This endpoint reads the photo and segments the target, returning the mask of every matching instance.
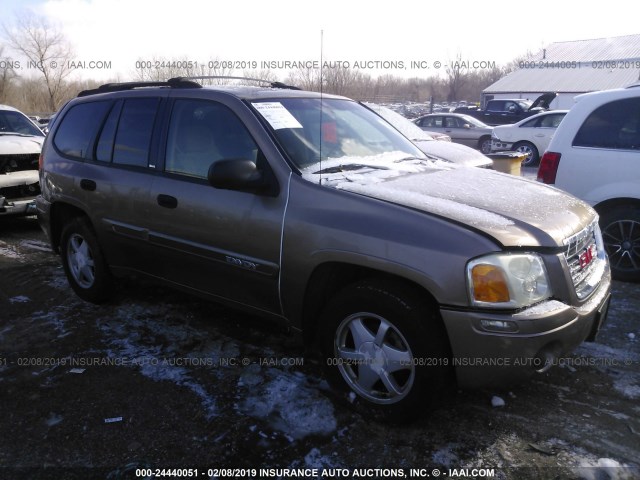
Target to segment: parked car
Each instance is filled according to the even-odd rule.
[[[44,138],[44,134],[37,125],[17,109],[4,105],[0,105],[0,216],[15,215],[35,215],[35,196],[40,193],[38,170],[38,161]]]
[[[491,153],[491,143],[492,127],[491,127],[472,117],[464,114],[449,113],[445,114],[429,114],[415,120],[416,125],[425,130],[444,133],[450,136],[453,142],[460,143],[472,148],[478,149],[484,154]]]
[[[512,125],[500,125],[493,128],[492,139],[492,151],[499,151],[512,150],[527,155],[522,163],[525,166],[532,166],[537,164],[540,158],[540,154],[546,150],[556,129],[568,111],[569,110],[554,110],[541,113],[525,119]]]
[[[465,113],[478,119],[488,125],[496,126],[494,125],[512,124],[541,112],[549,109],[552,101],[556,98],[557,94],[552,92],[548,92],[539,96],[532,102],[527,99],[491,99],[487,101],[484,109],[468,110]]]
[[[538,179],[545,183],[552,184],[588,202],[598,211],[605,247],[610,259],[614,277],[621,280],[640,281],[640,84],[632,87],[592,93],[577,96],[575,104],[561,123],[542,158],[538,172]]]
[[[410,141],[372,111],[347,98],[284,88],[280,83],[271,87],[227,86],[204,87],[186,78],[166,81],[112,84],[86,91],[62,108],[43,147],[38,215],[74,291],[86,301],[101,302],[112,296],[115,276],[133,273],[288,324],[301,332],[308,345],[318,349],[330,380],[366,412],[401,417],[427,411],[431,400],[454,376],[462,387],[501,383],[548,370],[556,358],[595,336],[606,314],[610,293],[610,274],[594,212],[588,205],[556,189],[486,169],[459,168],[430,160]],[[519,203],[503,201],[517,190]]]
[[[363,103],[369,108],[386,120],[426,154],[432,157],[459,165],[486,168],[493,168],[493,161],[476,150],[461,144],[451,143],[451,138],[443,134],[436,132],[430,132],[423,130],[414,123],[397,113],[383,106],[371,103]],[[447,138],[445,142],[433,140],[439,140],[443,136]]]

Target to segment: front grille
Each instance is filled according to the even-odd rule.
[[[0,173],[5,173],[19,171],[34,170],[38,170],[39,153],[35,153],[33,154],[18,154],[0,155]]]
[[[583,230],[567,238],[563,242],[566,248],[564,254],[571,276],[576,293],[579,299],[583,299],[589,296],[595,289],[601,280],[604,269],[604,256],[601,243],[597,220]]]

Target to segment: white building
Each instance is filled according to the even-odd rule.
[[[640,80],[640,34],[616,37],[552,43],[532,57],[522,62],[519,69],[502,78],[484,90],[482,94],[482,106],[491,98],[519,98],[533,100],[544,92],[557,92],[558,96],[551,105],[552,109],[571,108],[574,96],[586,92],[625,87]]]

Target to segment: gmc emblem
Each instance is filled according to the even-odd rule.
[[[589,246],[579,257],[580,268],[581,270],[588,266],[591,262],[593,259],[593,249],[592,251],[593,246]]]

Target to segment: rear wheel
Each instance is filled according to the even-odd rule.
[[[622,205],[607,210],[601,215],[600,222],[604,244],[610,263],[614,278],[625,281],[640,281],[640,207],[632,205]]]
[[[78,296],[87,301],[94,303],[102,303],[111,297],[113,289],[113,278],[106,263],[94,232],[88,221],[81,217],[76,217],[65,225],[62,232],[60,246],[63,265],[69,283]]]
[[[539,160],[539,154],[538,150],[535,145],[529,142],[523,141],[515,144],[513,150],[521,154],[526,155],[522,162],[522,166],[532,166],[536,165]]]
[[[479,141],[478,146],[479,150],[485,155],[491,153],[491,146],[492,142],[490,136],[485,136],[487,137],[482,137]]]
[[[331,300],[322,316],[323,334],[323,349],[329,380],[339,388],[347,388],[353,392],[355,401],[360,408],[381,417],[396,420],[403,420],[416,413],[418,407],[423,408],[441,395],[448,381],[451,363],[447,337],[440,320],[432,306],[424,300],[424,294],[416,289],[401,282],[381,280],[365,280],[347,287]]]

